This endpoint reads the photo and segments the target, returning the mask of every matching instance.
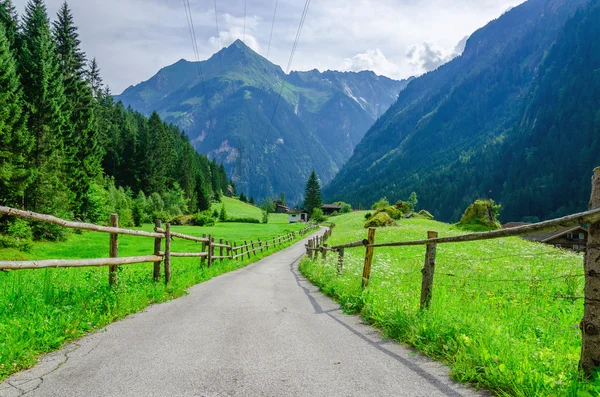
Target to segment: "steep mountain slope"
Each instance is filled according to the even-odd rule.
[[[143,113],[150,113],[155,110],[168,121],[184,128],[198,151],[225,163],[228,172],[238,184],[238,190],[259,199],[283,192],[291,202],[301,202],[305,180],[314,168],[324,183],[329,182],[352,153],[353,149],[373,123],[395,100],[408,81],[395,81],[370,72],[348,73],[329,71],[322,73],[317,71],[284,73],[282,69],[254,52],[239,40],[202,63],[182,61],[161,70],[149,80],[127,90],[116,99]],[[285,80],[285,84],[280,101],[279,93]]]
[[[456,221],[468,204],[478,197],[489,196],[501,202],[510,194],[509,164],[506,157],[498,156],[499,148],[508,145],[519,133],[524,110],[529,103],[539,79],[539,69],[544,62],[544,57],[557,39],[566,22],[588,0],[530,0],[506,13],[475,33],[469,38],[463,55],[434,71],[412,81],[400,95],[398,100],[374,125],[356,148],[353,156],[325,191],[326,198],[344,199],[353,203],[366,205],[385,195],[392,200],[407,198],[411,191],[417,191],[421,205],[442,219]],[[530,208],[505,209],[505,219],[514,219],[529,216],[548,217],[550,212],[537,213]],[[543,172],[553,173],[551,168]]]

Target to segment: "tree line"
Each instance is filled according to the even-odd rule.
[[[228,190],[229,185],[224,167],[196,152],[185,133],[175,126],[162,121],[157,112],[147,117],[114,101],[108,87],[103,84],[98,64],[95,59],[89,60],[82,50],[77,27],[68,4],[64,2],[53,22],[49,19],[44,0],[29,0],[22,17],[18,15],[12,0],[0,0],[0,204],[63,217],[95,222],[105,222],[110,211],[124,212],[126,223],[139,223],[157,216],[164,218],[182,213],[198,212],[209,209],[212,201]],[[32,238],[55,239],[58,232],[52,227],[38,224],[16,225],[14,220],[0,218],[0,232],[6,234],[29,227]]]

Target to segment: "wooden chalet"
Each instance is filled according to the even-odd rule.
[[[275,204],[275,213],[287,213],[290,211],[288,206],[281,204],[277,203],[279,204]]]
[[[588,232],[583,226],[576,226],[578,227],[564,228],[548,232],[544,232],[521,236],[524,240],[534,241],[551,245],[557,248],[561,248],[571,250],[578,252],[585,251],[587,247]]]
[[[321,208],[323,212],[324,215],[331,215],[336,212],[338,212],[340,211],[342,207],[341,205],[331,204],[323,204]]]
[[[288,213],[288,219],[289,223],[308,222],[308,211],[304,210],[290,210]]]

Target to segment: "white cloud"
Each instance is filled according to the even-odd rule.
[[[419,74],[433,70],[459,56],[463,53],[469,36],[466,36],[460,40],[453,50],[448,52],[441,49],[432,44],[425,42],[420,45],[414,45],[410,47],[407,52],[407,57],[416,74]]]
[[[220,28],[219,33],[219,40],[216,35],[208,39],[209,44],[217,51],[221,48],[229,46],[238,39],[242,40],[251,48],[256,52],[260,52],[260,46],[258,40],[254,35],[260,21],[260,18],[256,16],[244,19],[235,17],[230,14],[224,14],[220,19],[225,22],[223,26],[225,29]]]
[[[366,52],[357,54],[351,58],[345,58],[341,66],[341,70],[346,71],[356,71],[371,70],[380,75],[394,76],[398,74],[399,70],[398,66],[390,62],[385,56],[379,48],[374,50],[367,50]]]

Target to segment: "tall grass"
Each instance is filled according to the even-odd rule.
[[[200,265],[199,259],[173,258],[171,283],[166,287],[163,282],[155,282],[152,277],[153,264],[141,264],[122,266],[118,274],[118,287],[108,286],[108,268],[80,268],[29,270],[0,273],[0,381],[15,372],[35,364],[39,354],[59,348],[63,343],[77,338],[132,313],[142,310],[150,304],[162,302],[184,295],[188,287],[210,279],[223,273],[238,269],[269,254],[265,252],[249,259],[241,258],[237,261],[228,260],[216,263],[210,268]],[[69,259],[103,257],[108,257],[109,236],[101,233],[71,234],[69,241],[62,243],[35,243],[31,252],[27,253],[6,249],[0,250],[0,260],[53,259]],[[265,225],[243,224],[218,224],[211,228],[187,227],[172,227],[173,231],[198,236],[205,233],[237,242],[270,238],[301,229],[304,225],[271,224]],[[153,239],[130,236],[119,236],[119,256],[150,255],[153,251]],[[172,244],[173,251],[184,252],[196,252],[201,250],[200,244],[184,240],[176,239]],[[151,230],[151,226],[147,225],[142,229]]]
[[[529,396],[600,395],[600,382],[580,383],[577,368],[581,345],[579,325],[583,312],[583,272],[583,258],[581,254],[561,250],[542,244],[527,242],[519,238],[508,238],[498,240],[438,245],[433,295],[430,311],[419,310],[421,279],[425,247],[376,248],[370,284],[364,292],[360,287],[365,249],[346,250],[344,272],[340,277],[336,273],[336,256],[330,256],[325,262],[304,260],[301,264],[302,273],[325,292],[338,300],[346,311],[360,314],[374,325],[381,328],[391,337],[411,345],[427,354],[448,364],[455,379],[487,387],[500,395]],[[426,238],[428,230],[438,231],[442,237],[462,233],[450,225],[427,220],[402,220],[399,227],[377,229],[376,242],[406,241]],[[337,224],[329,243],[333,245],[364,239],[365,234],[363,213],[354,213],[331,219]]]

